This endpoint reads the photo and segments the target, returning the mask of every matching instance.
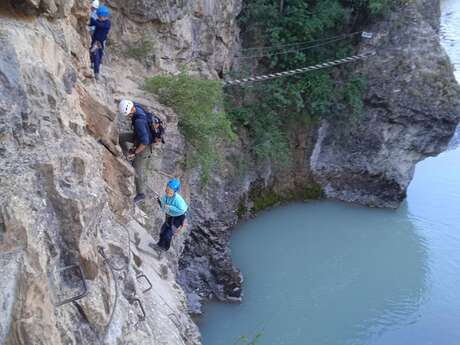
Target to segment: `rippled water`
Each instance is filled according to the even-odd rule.
[[[370,209],[328,201],[305,204],[295,204],[269,211],[239,227],[232,238],[233,259],[245,275],[244,291],[245,299],[241,305],[209,304],[200,325],[204,345],[220,345],[245,344],[237,338],[244,336],[252,337],[258,332],[262,332],[257,345],[384,345],[455,345],[460,344],[460,149],[458,148],[421,162],[417,167],[415,177],[409,189],[407,201],[397,211]],[[443,22],[442,37],[453,61],[460,67],[460,0],[445,0],[443,4]]]
[[[460,0],[442,0],[442,13],[440,34],[442,43],[450,58],[452,63],[454,66],[456,79],[460,82]],[[460,126],[459,126],[452,141],[451,140],[450,148],[457,147],[460,145]]]
[[[460,80],[460,0],[442,0],[442,11],[443,13],[441,23],[441,37],[443,44],[450,58],[456,69],[456,76],[457,80]]]

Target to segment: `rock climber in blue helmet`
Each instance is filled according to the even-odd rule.
[[[178,192],[180,190],[181,184],[178,179],[174,178],[167,183],[165,194],[162,198],[157,198],[160,206],[166,215],[165,221],[161,228],[159,241],[157,244],[160,250],[167,251],[169,250],[173,236],[183,228],[187,210],[188,210],[188,205]]]
[[[93,30],[92,39],[90,50],[91,61],[93,65],[94,73],[96,80],[99,80],[100,66],[101,65],[104,52],[105,45],[111,26],[111,22],[108,18],[110,15],[110,11],[106,5],[102,5],[97,8],[96,15],[97,13],[97,19],[93,18],[90,19],[89,27]]]

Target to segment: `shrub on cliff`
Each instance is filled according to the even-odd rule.
[[[141,62],[148,66],[152,64],[154,60],[154,42],[150,39],[144,36],[142,39],[136,42],[132,43],[128,45],[125,52],[128,57],[132,58]]]
[[[179,126],[185,137],[188,149],[187,162],[189,166],[200,166],[202,173],[202,181],[206,183],[210,171],[215,163],[219,162],[218,147],[224,142],[234,140],[235,134],[225,112],[221,111],[223,96],[222,86],[219,81],[211,80],[205,80],[189,75],[183,70],[180,74],[176,75],[155,76],[146,80],[145,88],[159,96],[160,102],[172,108],[179,115]]]

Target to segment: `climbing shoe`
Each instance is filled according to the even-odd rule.
[[[148,245],[149,247],[158,252],[163,252],[165,251],[162,247],[155,243],[151,242]]]
[[[154,250],[157,255],[159,260],[163,258],[163,254],[167,251],[165,249],[161,247],[158,244],[151,242],[147,245]]]
[[[145,197],[144,193],[140,193],[136,195],[134,199],[134,203],[137,204],[143,201],[144,201]]]

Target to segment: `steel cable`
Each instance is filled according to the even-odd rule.
[[[325,46],[342,40],[344,39],[335,39],[337,40],[326,41],[328,42],[319,43],[315,45],[309,45],[311,46],[297,48],[280,52],[262,54],[258,55],[244,56],[240,56],[239,59],[249,59],[266,57],[273,56],[284,55],[308,50],[323,46]]]
[[[305,41],[301,41],[284,44],[269,46],[262,46],[256,47],[242,48],[241,51],[247,51],[260,50],[267,49],[265,50],[273,49],[277,49],[295,46],[298,45],[303,45],[308,44],[319,43],[335,39],[344,39],[362,33],[362,31],[358,31],[347,34],[344,34],[321,39]]]
[[[299,74],[331,67],[339,65],[353,62],[365,59],[375,54],[375,52],[369,52],[340,59],[331,61],[329,61],[314,65],[296,69],[264,75],[256,76],[251,77],[237,80],[228,80],[222,82],[223,86],[240,85],[250,82],[266,81],[267,80]]]

